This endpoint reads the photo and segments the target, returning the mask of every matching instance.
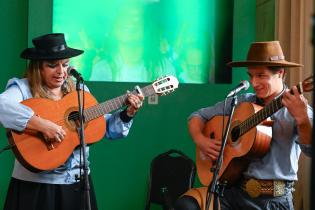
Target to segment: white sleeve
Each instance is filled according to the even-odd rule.
[[[23,101],[23,97],[22,93],[20,89],[17,85],[12,85],[6,90],[2,93],[0,95],[0,123],[3,127],[19,131],[23,131],[25,128],[27,124],[29,119],[34,115],[34,113],[31,108],[27,107],[19,102]]]

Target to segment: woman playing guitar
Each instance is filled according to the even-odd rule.
[[[35,114],[31,108],[20,103],[26,99],[37,98],[46,98],[57,103],[73,91],[75,90],[74,84],[67,71],[70,62],[69,58],[77,56],[83,53],[83,51],[68,47],[64,38],[64,34],[48,34],[33,39],[34,48],[27,48],[21,53],[21,57],[30,60],[28,68],[26,72],[26,77],[22,79],[12,78],[8,83],[6,89],[0,96],[0,123],[6,128],[21,132],[31,132],[36,133],[43,138],[38,142],[45,141],[51,145],[63,145],[63,141],[67,144],[67,134],[65,124],[57,124],[62,121],[51,121]],[[70,155],[67,161],[56,168],[38,173],[34,173],[23,166],[19,161],[15,161],[13,172],[6,199],[4,210],[20,210],[24,209],[35,210],[41,209],[50,210],[64,209],[71,210],[76,210],[80,209],[80,185],[78,181],[80,177],[80,153],[79,149],[75,149]],[[126,100],[127,108],[106,115],[107,128],[106,137],[114,139],[125,137],[127,135],[132,124],[132,118],[141,106],[144,99],[142,95],[131,94],[127,94]],[[91,186],[91,209],[97,209],[93,186]],[[47,106],[43,108],[53,117],[54,115],[53,107]],[[104,123],[100,123],[100,129],[105,129],[105,120],[102,116]],[[35,105],[45,106],[45,103]],[[54,151],[52,146],[50,151]],[[52,159],[47,161],[53,161],[54,157]]]

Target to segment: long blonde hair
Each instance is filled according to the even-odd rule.
[[[46,98],[53,99],[50,92],[49,91],[45,85],[40,72],[43,67],[43,62],[45,61],[39,60],[31,60],[28,66],[25,76],[28,80],[30,86],[31,92],[34,98]],[[70,92],[75,90],[75,86],[73,80],[69,77],[68,77],[63,84],[61,88],[62,91],[64,95],[65,95]]]

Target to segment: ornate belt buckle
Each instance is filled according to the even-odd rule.
[[[247,181],[245,187],[246,192],[248,193],[250,197],[255,198],[259,196],[260,196],[261,192],[261,186],[259,182],[258,181],[254,179],[251,179]]]
[[[273,185],[274,183],[274,197],[276,197],[281,196],[285,194],[285,183],[284,181],[280,181],[274,180],[273,183],[274,181]]]

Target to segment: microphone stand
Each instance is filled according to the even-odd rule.
[[[81,196],[81,204],[80,209],[83,210],[91,210],[90,195],[90,185],[88,177],[88,170],[86,152],[86,146],[84,138],[84,113],[83,106],[81,103],[80,90],[81,90],[80,86],[81,82],[83,83],[84,81],[82,77],[78,78],[76,78],[76,89],[78,97],[79,117],[80,124],[77,128],[77,130],[80,140],[80,152],[83,156],[83,166],[82,164],[83,172],[83,179],[81,176],[81,170],[80,170]],[[80,161],[81,163],[81,159],[80,157]]]
[[[213,203],[213,210],[219,210],[218,205],[219,203],[218,196],[223,196],[224,186],[225,188],[226,183],[220,184],[218,181],[219,172],[222,166],[224,150],[226,145],[227,140],[231,124],[233,115],[237,104],[238,103],[236,94],[234,94],[231,103],[231,110],[226,128],[225,129],[224,136],[222,142],[220,151],[217,163],[214,168],[210,168],[213,173],[213,179],[211,183],[208,187],[206,198],[206,210],[210,210],[209,209],[211,203],[212,195],[214,200]]]

